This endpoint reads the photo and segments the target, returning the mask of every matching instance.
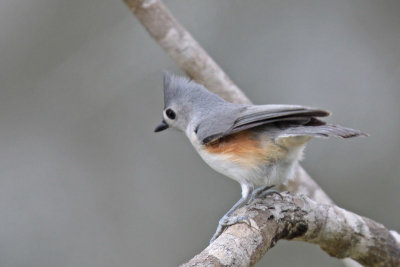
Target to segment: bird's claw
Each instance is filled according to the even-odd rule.
[[[270,195],[277,194],[283,201],[283,196],[278,191],[274,190],[269,190],[275,186],[273,185],[269,186],[265,186],[255,189],[251,197],[248,202],[248,204],[250,203],[257,198],[265,198]]]
[[[219,222],[221,225],[226,227],[229,226],[239,223],[245,223],[251,226],[251,223],[248,217],[246,216],[236,216],[232,217],[222,218],[220,222]]]
[[[278,195],[281,199],[282,201],[283,199],[283,197],[280,192],[279,192],[275,190],[268,190],[266,191],[265,191],[259,194],[260,199],[261,198],[264,198],[270,195],[274,195],[274,194]]]
[[[224,230],[228,227],[239,223],[245,223],[250,226],[251,226],[251,224],[250,219],[246,216],[236,216],[230,217],[224,216],[219,222],[217,229],[210,241],[210,244],[221,235]]]

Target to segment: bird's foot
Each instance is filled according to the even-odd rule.
[[[277,194],[282,200],[283,198],[283,196],[276,190],[269,190],[275,186],[273,185],[269,185],[271,186],[263,186],[256,189],[253,192],[250,199],[249,199],[248,203],[251,203],[254,199],[259,198],[264,198],[270,195]]]
[[[235,224],[241,223],[245,223],[251,226],[251,223],[248,217],[246,216],[236,216],[228,217],[230,216],[225,216],[220,219],[220,220],[216,231],[210,241],[210,244],[222,234],[222,233],[226,228]]]

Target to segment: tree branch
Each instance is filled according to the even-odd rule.
[[[154,39],[189,77],[201,83],[209,90],[219,95],[228,101],[247,104],[251,102],[245,95],[230,79],[225,73],[186,30],[176,20],[160,0],[123,0]],[[253,264],[261,258],[266,252],[278,239],[287,238],[279,229],[287,229],[287,224],[292,225],[290,220],[280,221],[271,221],[276,223],[265,227],[265,231],[259,232],[257,240],[264,243],[257,243],[257,247],[264,249],[251,249],[255,243],[251,236],[253,231],[237,232],[236,238],[222,238],[238,227],[244,228],[242,225],[235,225],[226,230],[224,234],[203,252],[197,256],[185,266],[191,266],[203,255],[208,259],[215,260],[214,257],[207,257],[209,250],[214,247],[221,257],[224,252],[230,254],[236,247],[236,242],[241,243],[241,250],[231,260],[239,261],[245,252],[253,251],[246,263]],[[282,185],[280,189],[303,194],[322,205],[312,204],[317,208],[321,209],[329,207],[330,211],[345,211],[334,206],[332,201],[328,196],[299,164],[294,179],[289,181],[287,185]],[[326,241],[323,245],[323,240],[315,235],[313,239],[297,239],[318,244],[331,255],[341,258],[346,257],[346,253],[339,254],[330,251]],[[362,262],[370,257],[378,259],[379,253],[375,253],[370,249],[362,251],[355,249],[359,256],[349,255]],[[329,240],[334,240],[337,248],[343,240],[343,246],[347,246],[344,239],[337,239],[342,233],[336,232]],[[364,218],[356,221],[364,223],[371,222],[378,224],[368,219]],[[312,225],[318,222],[309,221],[306,229],[312,229]],[[274,241],[268,243],[264,236],[272,236]],[[345,227],[346,233],[359,233]],[[355,218],[363,218],[352,213],[346,212]],[[347,225],[338,221],[337,226]],[[368,240],[368,235],[359,240]],[[372,229],[384,228],[380,225]],[[219,262],[215,262],[214,266],[219,266]],[[359,227],[370,227],[363,224]],[[309,199],[303,203],[311,203]],[[395,236],[400,237],[397,233],[393,232]],[[280,217],[275,213],[274,218]],[[346,265],[353,265],[350,261]],[[292,212],[294,219],[296,214]],[[221,243],[222,239],[226,243]],[[284,218],[293,218],[289,216]]]
[[[204,50],[191,35],[191,34],[182,27],[172,15],[162,2],[158,0],[124,0],[128,7],[132,11],[149,33],[186,74],[193,79],[202,84],[207,88],[227,100],[236,103],[248,104],[250,101],[241,90],[237,87],[217,64]]]
[[[235,215],[245,215],[250,219],[251,227],[244,223],[231,226],[217,239],[199,254],[182,267],[197,266],[253,266],[280,239],[303,241],[316,244],[329,255],[338,258],[350,257],[367,266],[400,266],[400,238],[386,229],[383,225],[371,220],[333,205],[320,204],[302,195],[285,192],[282,199],[275,195],[274,199],[270,197],[264,200],[258,199],[237,211]]]

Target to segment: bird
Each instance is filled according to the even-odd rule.
[[[200,156],[212,169],[238,182],[241,187],[241,197],[225,215],[219,220],[217,229],[210,241],[211,244],[228,226],[242,222],[250,222],[246,216],[231,216],[235,211],[258,197],[264,197],[271,194],[280,194],[271,188],[277,185],[283,184],[294,176],[296,167],[302,158],[305,146],[313,137],[322,138],[334,137],[347,138],[367,135],[361,131],[337,125],[327,123],[319,118],[329,116],[330,112],[323,109],[296,105],[269,104],[265,105],[239,104],[230,103],[219,96],[209,91],[202,85],[183,76],[178,76],[164,72],[163,82],[164,96],[164,106],[161,123],[155,128],[154,132],[160,132],[169,128],[174,128],[184,133]]]

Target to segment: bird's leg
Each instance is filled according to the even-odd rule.
[[[268,185],[266,186],[262,186],[254,190],[248,202],[249,203],[253,201],[254,199],[259,198],[264,198],[269,195],[277,194],[278,195],[283,199],[282,195],[277,191],[275,190],[269,190],[275,186],[276,185]]]
[[[211,244],[223,231],[224,231],[226,227],[239,223],[244,222],[248,223],[250,226],[250,222],[249,220],[246,216],[242,216],[230,217],[236,210],[245,205],[246,205],[251,197],[253,190],[253,185],[249,184],[241,184],[242,190],[242,196],[240,200],[219,220],[219,223],[216,231],[210,241]]]

